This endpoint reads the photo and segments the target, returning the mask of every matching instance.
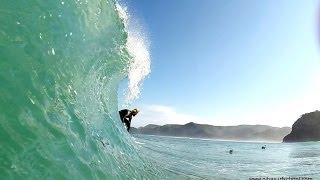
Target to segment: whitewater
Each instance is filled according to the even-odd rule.
[[[139,97],[143,81],[150,72],[150,63],[149,44],[147,38],[132,21],[127,9],[114,0],[65,0],[53,1],[37,0],[15,1],[3,0],[0,7],[0,175],[0,179],[173,179],[247,179],[251,177],[282,176],[301,176],[315,179],[320,177],[319,143],[267,144],[267,150],[261,151],[259,143],[246,143],[211,141],[207,140],[136,135],[130,135],[122,125],[118,115],[119,96],[124,96],[123,107],[127,107]],[[118,94],[120,84],[127,81],[125,94]],[[234,149],[233,155],[228,153],[229,149]]]

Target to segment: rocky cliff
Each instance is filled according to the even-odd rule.
[[[312,112],[304,114],[293,124],[291,133],[284,137],[283,142],[296,142],[315,141],[320,141],[320,111],[314,111],[316,112]]]

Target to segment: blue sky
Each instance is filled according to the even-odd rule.
[[[151,72],[148,78],[144,81],[140,99],[130,106],[141,108],[141,112],[133,122],[133,126],[143,126],[150,123],[159,124],[184,124],[190,121],[201,123],[216,125],[263,124],[274,126],[291,126],[300,115],[320,108],[320,61],[318,52],[319,46],[317,39],[317,19],[318,1],[314,0],[303,1],[295,0],[266,0],[262,1],[248,0],[237,1],[233,0],[182,0],[128,0],[123,3],[128,7],[131,18],[141,25],[150,43],[151,65]]]

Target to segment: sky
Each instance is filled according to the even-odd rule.
[[[265,0],[261,1],[251,0],[182,0],[122,0],[130,14],[141,27],[150,45],[151,63],[151,72],[144,82],[141,91],[140,98],[129,107],[142,110],[132,121],[132,126],[137,127],[144,126],[148,124],[185,124],[189,122],[224,126],[246,124],[260,124],[280,127],[291,126],[302,114],[316,110],[320,110],[320,68],[318,26],[318,12],[319,2],[315,0],[302,1],[298,0]]]

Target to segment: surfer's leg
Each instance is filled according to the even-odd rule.
[[[129,133],[130,126],[130,122],[126,119],[124,119],[124,123],[126,124],[127,130]]]

